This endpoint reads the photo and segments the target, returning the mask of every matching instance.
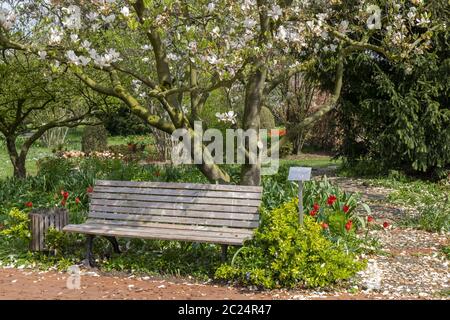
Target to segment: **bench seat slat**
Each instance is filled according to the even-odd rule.
[[[117,206],[122,207],[147,208],[175,209],[186,210],[191,210],[221,212],[252,213],[256,213],[259,209],[255,207],[239,206],[206,204],[184,203],[162,202],[147,202],[132,200],[119,200],[97,199],[91,199],[91,204],[96,205],[109,206],[113,207]]]
[[[263,188],[259,186],[228,185],[216,184],[207,184],[185,183],[154,182],[147,182],[127,181],[105,180],[96,180],[96,186],[121,186],[125,187],[146,188],[171,189],[179,189],[202,190],[211,190],[248,192],[261,193]]]
[[[146,228],[169,229],[201,231],[213,233],[225,232],[234,234],[251,235],[255,232],[253,229],[238,228],[226,227],[213,226],[195,225],[187,225],[164,223],[157,223],[141,221],[112,220],[91,218],[86,221],[86,224],[96,224],[100,225],[102,224],[114,226],[133,226]]]
[[[115,226],[112,228],[108,228],[103,225],[95,225],[84,224],[80,225],[67,225],[63,230],[67,232],[79,232],[87,234],[124,237],[137,238],[153,239],[168,240],[172,240],[215,243],[224,244],[238,245],[242,244],[245,240],[250,238],[250,235],[246,238],[230,237],[221,237],[216,234],[214,236],[206,235],[197,231],[196,232],[192,231],[188,234],[177,232],[166,232],[166,230],[162,231],[159,229],[155,229],[151,230],[147,228],[143,230],[140,230],[135,227],[129,228],[118,228]]]
[[[243,199],[260,200],[262,196],[262,193],[246,192],[226,191],[206,190],[178,189],[143,188],[121,187],[116,187],[95,186],[95,193],[111,193],[130,194],[153,195],[195,197],[215,198],[236,199]]]
[[[259,207],[261,201],[257,200],[233,199],[217,198],[195,197],[170,196],[150,195],[133,194],[115,193],[107,193],[95,192],[91,195],[91,199],[121,200],[126,200],[148,202],[158,202],[181,203],[204,204],[218,204],[225,205],[240,206]]]
[[[223,226],[241,228],[247,228],[249,229],[258,227],[259,223],[258,221],[241,221],[237,220],[217,219],[193,218],[162,216],[144,215],[119,214],[111,213],[105,213],[91,212],[89,215],[90,218],[95,218],[116,220],[139,221],[155,222],[168,223],[174,223],[182,225],[192,225],[219,226]]]
[[[247,214],[243,213],[223,212],[202,211],[190,210],[180,210],[148,208],[115,207],[109,206],[90,205],[90,212],[101,212],[123,214],[136,214],[149,215],[162,216],[185,217],[207,218],[220,219],[240,220],[249,221],[258,221],[259,218],[258,214]]]

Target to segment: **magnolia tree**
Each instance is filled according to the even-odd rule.
[[[329,63],[334,83],[330,98],[314,113],[292,127],[291,132],[310,125],[336,105],[341,91],[346,57],[357,51],[365,51],[376,61],[382,63],[407,63],[410,56],[422,54],[430,45],[430,36],[446,26],[439,21],[433,21],[428,11],[426,1],[365,1],[227,0],[190,1],[152,0],[121,1],[117,0],[69,1],[10,1],[4,5],[0,14],[0,47],[29,52],[46,61],[55,73],[67,68],[90,88],[102,94],[120,99],[136,114],[152,127],[170,134],[180,128],[185,128],[194,140],[193,122],[198,120],[211,92],[218,89],[237,90],[243,98],[243,113],[240,128],[259,130],[260,109],[277,87],[295,74]],[[193,144],[192,157],[201,153],[203,161],[198,167],[211,181],[230,182],[230,176],[214,162],[208,148]],[[241,168],[241,184],[256,185],[260,183],[261,164],[248,161]],[[150,100],[157,101],[160,107],[157,111],[148,107]],[[235,117],[228,114],[220,116],[231,125]],[[290,138],[289,133],[280,143]]]

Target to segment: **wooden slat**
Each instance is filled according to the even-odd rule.
[[[143,182],[127,181],[105,180],[97,180],[95,185],[102,186],[120,186],[125,187],[148,188],[171,189],[181,189],[204,190],[213,190],[230,191],[249,192],[262,193],[262,187],[258,186],[229,185],[209,184],[182,183],[155,182]]]
[[[247,239],[239,238],[213,237],[205,236],[200,233],[199,234],[192,232],[188,235],[176,233],[160,233],[156,228],[155,231],[141,230],[136,230],[136,227],[132,228],[107,228],[95,225],[81,224],[83,225],[69,225],[64,228],[64,231],[69,232],[75,232],[98,235],[110,235],[122,237],[139,238],[151,239],[170,240],[197,242],[203,242],[223,244],[240,245]]]
[[[255,200],[260,200],[262,196],[262,193],[249,192],[237,191],[225,191],[203,190],[181,189],[171,189],[149,188],[142,188],[120,187],[115,186],[113,187],[96,186],[94,194],[98,192],[101,193],[110,193],[131,194],[154,195],[196,197],[215,198]]]
[[[107,212],[129,214],[136,214],[147,215],[164,216],[185,217],[208,218],[219,219],[242,220],[259,221],[259,216],[257,213],[251,214],[246,214],[227,212],[212,212],[206,211],[184,210],[178,210],[155,208],[142,208],[120,207],[104,206],[94,205],[90,205],[90,212]]]
[[[236,206],[246,206],[259,207],[261,201],[257,200],[231,199],[215,198],[190,197],[174,196],[161,196],[151,195],[129,194],[109,193],[105,193],[95,192],[91,195],[91,199],[97,199],[120,200],[128,200],[148,202],[154,202],[161,203],[159,202],[180,203],[209,204],[231,205]]]
[[[183,225],[195,225],[218,226],[224,226],[240,228],[257,228],[260,222],[256,221],[240,221],[236,220],[216,219],[194,218],[175,217],[165,216],[134,215],[126,214],[104,213],[91,212],[89,216],[91,218],[109,219],[116,220],[139,221],[157,222],[164,223],[171,223]]]
[[[88,224],[99,224],[124,226],[133,227],[146,227],[155,229],[155,228],[163,230],[164,229],[176,229],[196,231],[202,231],[209,232],[213,234],[219,232],[228,232],[234,234],[253,235],[254,231],[253,229],[236,228],[224,227],[206,226],[190,225],[170,224],[164,223],[156,223],[140,221],[127,221],[99,219],[89,219],[85,222]]]
[[[259,209],[255,207],[240,206],[222,205],[215,205],[211,204],[209,205],[203,204],[187,203],[153,202],[132,201],[122,200],[96,199],[95,198],[90,200],[93,205],[115,206],[124,207],[147,208],[175,209],[182,210],[191,210],[206,211],[221,212],[252,213],[256,213]]]

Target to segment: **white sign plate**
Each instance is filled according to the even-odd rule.
[[[289,171],[288,180],[293,181],[305,181],[310,180],[311,174],[311,169],[313,168],[307,167],[291,167]]]

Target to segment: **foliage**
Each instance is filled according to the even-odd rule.
[[[292,154],[294,150],[294,146],[292,142],[290,141],[281,146],[279,150],[280,154],[280,157],[284,158],[285,157]]]
[[[298,225],[297,201],[293,200],[272,211],[267,211],[263,213],[262,223],[253,240],[245,245],[235,256],[231,265],[222,265],[216,272],[216,278],[227,280],[236,280],[241,283],[255,285],[267,288],[284,287],[295,287],[301,285],[309,287],[325,286],[349,278],[364,268],[364,262],[358,261],[354,255],[345,251],[343,247],[328,240],[323,233],[322,227],[311,217],[305,217],[303,228]]]
[[[99,125],[95,126],[86,126],[84,130],[81,143],[82,151],[87,153],[97,151],[102,151],[107,149],[107,143],[108,133],[103,125]]]
[[[264,106],[261,108],[260,119],[260,127],[263,129],[271,129],[275,128],[275,120],[274,116],[269,108],[268,108]]]
[[[390,169],[401,169],[411,173],[424,172],[436,178],[442,178],[448,175],[450,168],[450,122],[449,96],[450,86],[448,79],[450,75],[450,62],[447,29],[447,33],[433,38],[433,50],[417,58],[409,64],[394,65],[387,63],[379,63],[371,54],[361,53],[351,57],[350,62],[356,67],[347,69],[345,77],[349,80],[342,93],[342,106],[338,110],[338,117],[341,130],[342,143],[338,154],[346,156],[352,167],[359,159],[368,159],[377,164],[378,170],[385,172]]]
[[[446,255],[447,259],[449,259],[450,261],[450,246],[446,246],[442,248],[442,252]]]
[[[5,220],[3,221],[4,229],[0,229],[0,235],[4,236],[7,241],[15,242],[18,241],[22,243],[25,243],[31,239],[31,235],[29,229],[29,218],[27,213],[16,208],[12,208],[7,215]]]
[[[122,105],[117,107],[102,114],[100,114],[100,118],[103,119],[103,123],[106,129],[110,135],[115,136],[124,136],[135,135],[148,134],[151,132],[149,126],[144,123],[141,119],[132,113],[131,113],[130,109]]]
[[[379,186],[394,189],[388,196],[389,202],[403,206],[406,211],[411,214],[401,222],[406,225],[420,228],[429,231],[434,231],[436,232],[449,230],[450,208],[449,193],[450,195],[450,186],[448,182],[436,183],[411,178],[392,171],[390,176],[383,178],[369,179],[367,183],[374,186]]]

